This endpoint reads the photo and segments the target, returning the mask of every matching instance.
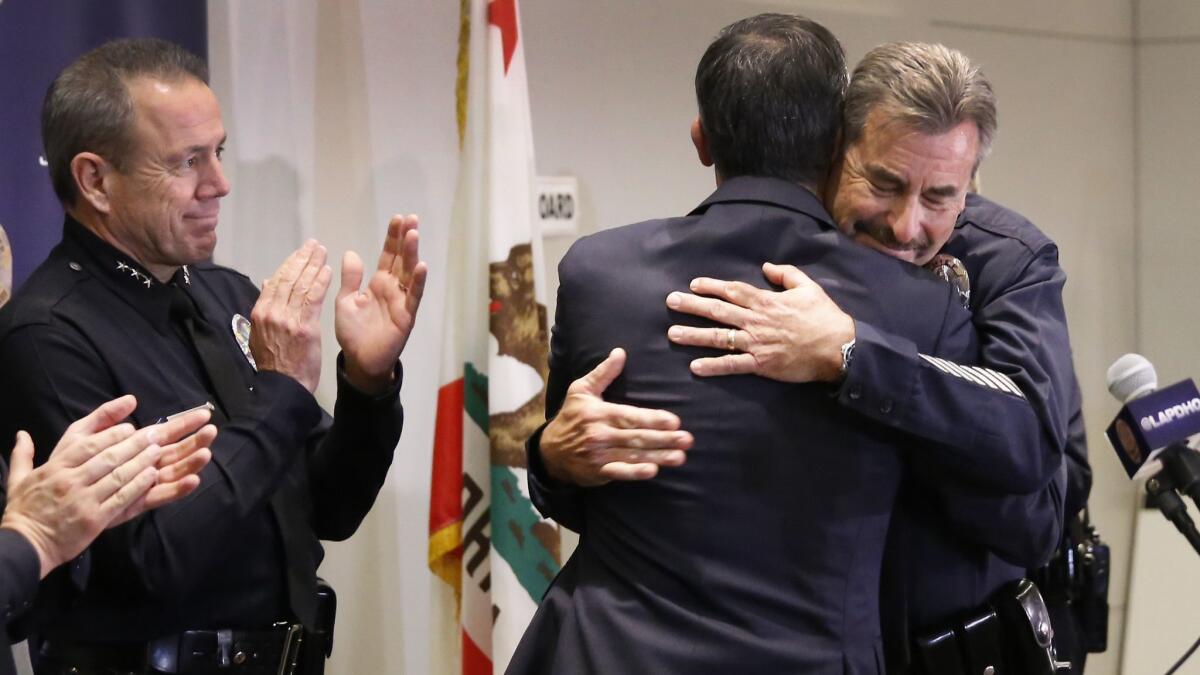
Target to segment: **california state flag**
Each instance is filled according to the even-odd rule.
[[[524,56],[517,0],[461,0],[462,18],[459,40],[458,114],[461,154],[459,180],[451,228],[441,387],[439,391],[430,502],[429,567],[436,576],[431,670],[437,673],[503,673],[549,582],[559,569],[557,527],[539,517],[528,498],[523,442],[543,420],[548,344],[543,290],[534,275],[541,267],[540,243],[534,235],[534,158]]]

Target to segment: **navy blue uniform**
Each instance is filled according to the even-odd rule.
[[[764,286],[761,261],[780,258],[798,264],[843,307],[887,330],[907,335],[923,352],[965,361],[977,356],[969,317],[949,287],[917,268],[857,245],[838,231],[817,199],[804,188],[775,179],[741,177],[728,180],[688,217],[654,221],[603,232],[578,240],[562,261],[547,394],[548,414],[556,414],[570,382],[585,374],[618,345],[629,351],[626,369],[605,393],[609,401],[674,411],[696,438],[687,463],[646,482],[616,483],[576,491],[560,513],[536,485],[532,495],[543,512],[582,530],[580,545],[551,586],[510,664],[509,673],[882,673],[877,593],[884,541],[907,450],[916,451],[914,440],[840,406],[827,385],[782,383],[756,377],[696,378],[687,364],[707,350],[675,346],[664,338],[670,324],[700,320],[668,311],[664,297],[702,273]],[[917,458],[969,469],[969,461],[956,449],[940,446]]]
[[[915,382],[904,377],[921,358],[911,353],[897,358],[892,339],[883,365],[861,387],[891,393],[899,386],[955,389],[939,406],[923,410],[895,428],[920,435],[924,426],[939,429],[946,443],[977,444],[978,461],[1004,468],[1024,462],[1033,484],[1000,486],[979,484],[921,466],[913,466],[913,480],[905,484],[889,538],[881,610],[890,669],[898,672],[908,661],[908,640],[983,604],[1005,582],[1025,576],[1027,569],[1044,564],[1060,541],[1064,515],[1081,509],[1090,483],[1078,387],[1074,373],[1062,297],[1064,278],[1055,244],[1025,218],[973,193],[944,252],[961,259],[971,279],[970,307],[980,339],[983,365],[1007,375],[1019,388],[1020,396],[991,387],[970,385],[960,366],[944,373],[921,369]],[[874,351],[857,351],[849,380],[857,381],[860,355],[866,364]],[[1065,448],[1070,468],[1062,463]]]
[[[379,397],[365,396],[348,385],[338,367],[338,396],[333,419],[321,410],[311,393],[290,376],[253,369],[232,330],[236,314],[248,318],[259,291],[245,276],[212,264],[181,269],[173,282],[193,300],[201,316],[220,333],[249,395],[244,410],[224,410],[189,339],[170,315],[172,289],[151,277],[137,263],[68,218],[63,239],[0,314],[0,369],[7,385],[0,392],[0,436],[11,438],[19,427],[31,432],[42,463],[70,422],[118,395],[135,394],[139,405],[131,420],[140,427],[207,402],[218,404],[213,418],[220,428],[211,463],[201,473],[202,484],[194,494],[103,533],[89,549],[90,569],[70,580],[65,569],[48,577],[35,606],[36,632],[54,642],[128,644],[191,629],[258,629],[285,618],[311,622],[310,607],[294,607],[289,598],[315,596],[315,572],[324,552],[317,539],[341,540],[353,534],[382,486],[402,425],[398,385]],[[283,542],[285,525],[293,535]]]

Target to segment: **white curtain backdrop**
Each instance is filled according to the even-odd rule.
[[[458,3],[378,2],[297,0],[261,2],[209,1],[210,62],[213,88],[219,98],[229,139],[225,165],[234,188],[224,202],[216,262],[237,268],[259,282],[309,236],[328,246],[336,285],[342,252],[353,248],[373,266],[390,215],[411,212],[421,215],[422,255],[432,265],[424,305],[403,359],[406,424],[387,482],[371,515],[350,542],[327,545],[328,556],[320,571],[336,587],[339,603],[332,674],[432,673],[427,646],[431,583],[426,567],[429,468],[436,390],[444,272],[448,245],[445,234],[457,168],[454,98]],[[338,350],[332,334],[332,288],[326,301],[324,340],[325,365],[318,397],[330,411],[334,398],[333,360]]]

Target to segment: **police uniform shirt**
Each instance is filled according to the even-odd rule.
[[[974,289],[970,308],[985,345],[996,345],[988,357],[1002,361],[1006,369],[1011,370],[1045,426],[1047,438],[1057,443],[1063,436],[1064,414],[1066,423],[1064,448],[1068,474],[1065,514],[1075,514],[1085,506],[1092,483],[1081,404],[1081,396],[1074,369],[1062,295],[1066,278],[1059,261],[1057,245],[1031,222],[1019,214],[972,192],[945,251],[960,258],[972,277]]]
[[[954,446],[975,466],[966,472],[957,467],[930,471],[931,463],[915,464],[918,479],[953,500],[954,508],[939,504],[932,519],[957,538],[999,553],[1015,570],[1044,564],[1058,543],[1064,511],[1065,489],[1064,452],[1071,437],[1073,446],[1082,446],[1082,421],[1062,297],[1065,278],[1054,243],[1024,218],[972,193],[943,252],[960,259],[970,279],[970,309],[981,342],[980,365],[955,364],[921,355],[907,341],[861,323],[853,362],[838,395],[843,404],[896,429],[927,439],[932,444]],[[1023,495],[1022,499],[1001,503],[989,495]],[[880,401],[896,402],[886,414]],[[903,396],[900,392],[920,392],[921,396]],[[971,595],[987,596],[982,588]]]
[[[87,575],[52,574],[38,596],[36,632],[45,637],[81,642],[135,642],[190,629],[259,628],[289,616],[288,585],[315,594],[315,571],[324,553],[317,539],[342,540],[351,535],[369,510],[385,478],[402,426],[399,363],[393,388],[378,396],[366,396],[347,383],[339,355],[337,400],[333,419],[321,410],[311,393],[290,376],[255,370],[234,333],[239,317],[247,317],[260,292],[246,277],[226,268],[209,264],[182,268],[172,281],[187,293],[206,322],[222,336],[249,394],[243,410],[224,410],[190,340],[170,315],[173,288],[156,280],[134,261],[68,217],[62,241],[0,314],[0,364],[7,381],[0,393],[0,434],[11,438],[20,427],[31,432],[42,463],[68,425],[103,402],[124,394],[135,394],[139,404],[131,419],[139,428],[204,403],[217,403],[213,421],[221,428],[197,493],[103,533],[91,548]],[[299,524],[299,541],[281,541],[281,522]]]
[[[896,668],[908,662],[907,640],[981,606],[1002,584],[1025,575],[1027,569],[1044,564],[1060,541],[1064,515],[1086,497],[1086,486],[1068,489],[1068,466],[1073,484],[1089,482],[1078,387],[1074,373],[1062,295],[1065,279],[1055,243],[1021,215],[972,193],[943,252],[960,259],[970,279],[970,310],[980,337],[983,365],[1007,375],[1020,391],[1020,398],[964,378],[978,372],[958,366],[940,374],[924,373],[919,386],[955,386],[954,404],[928,412],[935,416],[963,415],[949,442],[972,439],[972,425],[986,430],[1011,424],[1013,439],[1025,439],[1033,468],[1056,469],[1035,489],[1005,497],[993,495],[960,477],[946,474],[924,474],[922,482],[939,486],[940,499],[918,484],[907,485],[889,535],[889,556],[882,608],[889,665]],[[995,458],[981,449],[978,456],[985,467]]]

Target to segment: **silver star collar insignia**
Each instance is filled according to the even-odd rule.
[[[117,261],[116,266],[117,271],[127,272],[129,276],[143,284],[146,288],[150,288],[152,285],[152,281],[150,277],[140,272],[136,269],[122,261]]]

